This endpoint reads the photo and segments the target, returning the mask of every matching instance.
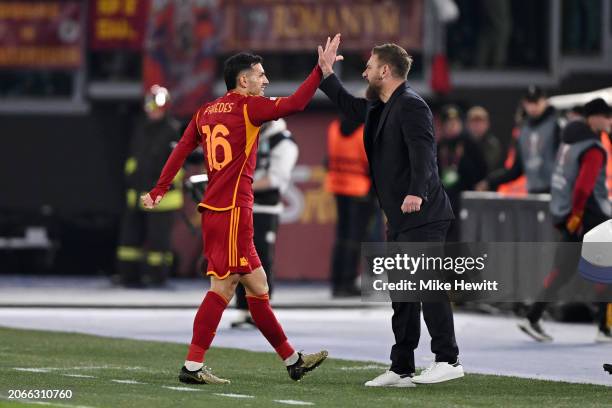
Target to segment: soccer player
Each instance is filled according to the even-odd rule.
[[[205,355],[214,337],[223,312],[232,297],[239,282],[245,287],[250,313],[256,325],[286,365],[290,378],[297,381],[321,364],[327,356],[327,351],[310,354],[297,353],[287,339],[270,306],[266,275],[253,244],[253,197],[252,182],[256,159],[259,129],[262,124],[303,110],[318,88],[323,73],[318,65],[294,93],[287,98],[267,98],[263,96],[268,82],[260,56],[244,53],[239,53],[227,59],[224,66],[224,77],[228,91],[224,96],[203,105],[194,115],[178,144],[166,162],[156,186],[141,198],[145,207],[152,208],[159,204],[187,155],[201,143],[203,147],[209,182],[203,198],[198,208],[202,214],[202,230],[204,245],[204,254],[208,261],[207,275],[211,275],[211,286],[195,316],[192,339],[185,363],[178,376],[181,382],[203,384],[228,384],[229,380],[216,377],[209,368],[204,366]],[[319,59],[335,55],[340,41],[339,33],[323,47],[318,47]]]

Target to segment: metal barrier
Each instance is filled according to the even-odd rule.
[[[462,206],[458,216],[460,223],[461,241],[466,242],[555,242],[559,240],[558,233],[553,226],[549,210],[550,194],[530,194],[519,197],[504,196],[494,192],[478,192],[471,191],[462,193],[461,200]],[[533,245],[533,250],[523,248],[521,254],[508,252],[501,260],[499,267],[515,277],[514,287],[525,293],[526,288],[520,286],[529,284],[525,281],[519,280],[517,271],[537,271],[548,270],[552,264],[554,256],[553,250],[543,254],[540,246]]]
[[[519,197],[504,196],[494,192],[484,192],[466,191],[461,194],[461,209],[458,215],[461,231],[461,241],[466,242],[554,242],[558,240],[557,233],[552,224],[549,208],[550,194],[530,194]]]

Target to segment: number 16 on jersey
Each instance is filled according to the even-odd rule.
[[[206,140],[207,156],[207,162],[210,171],[215,170],[220,170],[228,164],[232,159],[232,155],[231,146],[229,142],[226,138],[230,133],[227,127],[221,124],[217,124],[211,129],[210,125],[201,126],[202,132],[205,136]],[[217,149],[222,148],[222,160],[218,162]]]

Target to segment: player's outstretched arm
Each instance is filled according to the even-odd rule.
[[[247,105],[247,109],[250,121],[256,126],[259,126],[265,122],[287,116],[300,111],[304,110],[318,88],[323,76],[322,69],[318,63],[315,68],[307,78],[293,94],[287,97],[273,99],[259,96],[249,98]],[[325,48],[319,47],[319,57],[323,53],[331,54],[335,55],[340,42],[340,34],[338,34],[332,39],[328,38]],[[343,59],[340,55],[338,60]]]
[[[168,190],[174,178],[179,170],[182,166],[187,156],[197,147],[198,143],[196,124],[195,117],[193,117],[176,146],[172,151],[164,166],[156,186],[148,193],[140,197],[144,208],[153,208],[158,205],[162,198]]]

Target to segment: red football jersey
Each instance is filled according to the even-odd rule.
[[[259,128],[264,122],[280,118],[304,109],[318,88],[322,75],[318,65],[293,95],[285,98],[270,98],[259,96],[248,96],[233,92],[229,92],[224,96],[204,105],[197,111],[165,165],[157,185],[150,193],[154,200],[167,191],[174,176],[182,165],[187,155],[201,143],[203,147],[209,182],[202,201],[199,205],[201,209],[206,208],[217,211],[229,210],[235,207],[252,207],[253,201],[252,180],[255,167]]]

